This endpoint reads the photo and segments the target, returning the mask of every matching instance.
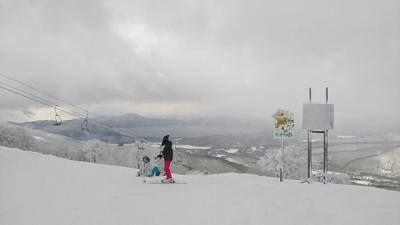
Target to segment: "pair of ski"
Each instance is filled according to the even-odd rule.
[[[178,181],[170,182],[166,182],[151,180],[145,180],[141,183],[146,184],[167,184],[165,185],[172,184],[188,184],[185,182]]]

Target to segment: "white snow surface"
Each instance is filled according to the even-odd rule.
[[[238,152],[240,150],[238,149],[229,149],[224,151],[227,152],[233,154]]]
[[[311,143],[316,143],[322,141],[318,139],[313,139],[312,138]],[[306,143],[309,141],[306,139],[302,139],[304,140],[297,140],[302,143]]]
[[[275,178],[241,174],[195,175],[175,176],[176,180],[188,183],[186,184],[142,184],[142,178],[136,177],[136,170],[122,167],[67,160],[48,155],[3,147],[0,147],[0,224],[13,225],[37,224],[44,225],[191,225],[263,225],[267,224],[278,225],[322,225],[370,225],[382,224],[389,225],[400,225],[400,192],[358,186],[314,183],[310,184],[301,184],[297,181],[289,180],[282,182]]]
[[[37,140],[45,140],[45,138],[37,136],[33,136],[33,138],[35,138]]]
[[[356,136],[346,135],[337,135],[337,138],[346,139],[351,139],[356,138]]]
[[[175,145],[175,148],[183,149],[194,150],[208,150],[212,148],[210,147],[204,146],[200,146],[184,145]]]
[[[232,158],[226,158],[224,159],[230,162],[242,165],[246,166],[250,166],[246,164]]]
[[[353,180],[355,181],[351,181],[354,183],[367,186],[370,185],[370,182],[362,180]]]

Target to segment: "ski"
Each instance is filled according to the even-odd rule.
[[[146,181],[142,183],[145,184],[166,184],[164,185],[173,184],[187,184],[186,182],[182,182],[176,181],[171,183],[167,182],[163,183],[165,182],[157,181]]]

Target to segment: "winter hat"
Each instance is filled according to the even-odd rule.
[[[142,159],[143,162],[145,163],[149,163],[150,162],[150,158],[148,156],[144,156]]]

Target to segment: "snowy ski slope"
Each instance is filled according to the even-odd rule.
[[[281,224],[312,225],[329,224],[374,225],[378,224],[393,225],[400,224],[400,192],[357,186],[313,183],[309,185],[290,180],[280,183],[277,179],[245,174],[196,175],[176,176],[175,179],[188,183],[184,185],[165,184],[159,185],[143,184],[141,178],[135,177],[136,169],[68,160],[46,155],[14,149],[0,147],[0,224],[11,225],[25,225],[29,224],[48,225],[163,225],[203,225],[207,224],[224,225],[270,224],[277,225]]]

